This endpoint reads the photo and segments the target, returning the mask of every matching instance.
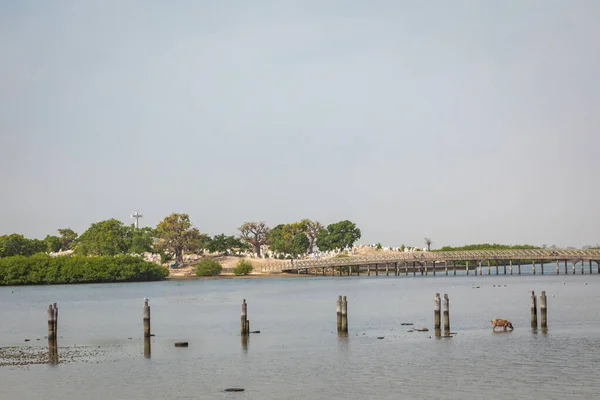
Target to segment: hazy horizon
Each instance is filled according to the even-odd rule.
[[[596,155],[599,144],[600,101],[599,2],[589,0],[409,2],[385,0],[357,4],[338,1],[281,2],[260,0],[251,3],[195,1],[22,1],[0,0],[0,166],[3,191],[0,197],[0,235],[14,233],[40,238],[69,226],[81,235],[91,223],[112,218],[131,224],[130,213],[141,211],[140,226],[154,226],[172,212],[187,213],[204,234],[234,234],[244,221],[265,221],[271,226],[309,218],[327,224],[348,218],[362,230],[361,244],[381,242],[385,246],[424,246],[423,237],[431,237],[434,246],[486,243],[580,246],[600,244]]]

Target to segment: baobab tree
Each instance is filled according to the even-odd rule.
[[[307,251],[311,255],[314,251],[314,246],[318,235],[324,228],[322,224],[317,221],[313,221],[309,219],[304,219],[299,223],[301,223],[304,231],[307,237],[308,237],[309,243]]]
[[[426,237],[424,238],[427,249],[427,251],[430,251],[430,247],[432,243],[432,240],[429,238]]]
[[[238,228],[240,235],[241,239],[248,243],[252,246],[254,252],[259,258],[261,254],[261,246],[267,244],[270,231],[265,222],[246,222]]]

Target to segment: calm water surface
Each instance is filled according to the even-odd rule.
[[[600,363],[600,275],[586,275],[387,277],[320,277],[259,279],[0,288],[0,346],[44,346],[47,304],[59,303],[59,354],[75,346],[103,349],[103,355],[54,366],[0,367],[0,399],[447,399],[481,399],[490,397],[512,399],[596,399],[600,390],[600,380],[594,378]],[[433,328],[433,299],[436,292],[449,294],[452,331],[458,334],[451,339],[436,339],[432,332],[408,332],[402,322],[412,322],[417,327]],[[533,332],[529,326],[530,290],[548,292],[548,332]],[[150,298],[153,336],[150,359],[145,358],[142,334],[142,298]],[[340,339],[336,332],[335,302],[338,295],[348,296],[349,336]],[[238,332],[241,299],[247,298],[251,330],[261,330],[244,345]],[[509,318],[517,328],[512,332],[491,333],[491,318]],[[224,393],[227,387],[244,387],[245,393]],[[174,348],[174,341],[189,341],[189,348]]]

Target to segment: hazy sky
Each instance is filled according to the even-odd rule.
[[[600,2],[595,0],[433,1],[265,1],[150,1],[48,1],[0,0],[0,234],[17,233],[41,238],[67,226],[81,233],[93,222],[116,217],[128,224],[134,209],[143,213],[142,225],[154,226],[171,212],[188,213],[201,232],[233,234],[244,221],[265,221],[272,226],[309,217],[327,224],[348,218],[363,231],[362,243],[422,245],[425,235],[433,240],[433,247],[489,242],[578,246],[600,243],[598,162],[600,113]]]

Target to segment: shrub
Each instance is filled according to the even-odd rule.
[[[196,266],[196,276],[216,276],[220,274],[222,270],[222,267],[220,263],[213,259],[207,258],[203,258]]]
[[[242,259],[238,261],[237,265],[233,270],[234,274],[237,275],[247,275],[251,272],[252,272],[253,268],[252,264],[247,260],[243,259]]]

